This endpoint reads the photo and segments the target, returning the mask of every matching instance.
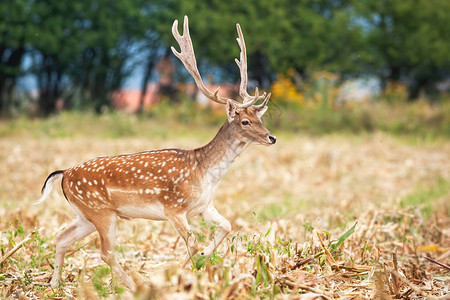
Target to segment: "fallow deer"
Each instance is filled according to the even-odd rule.
[[[261,118],[266,111],[270,94],[259,95],[257,88],[253,97],[247,93],[247,64],[246,49],[241,28],[237,23],[238,36],[237,40],[241,50],[240,57],[236,62],[240,70],[241,79],[239,95],[243,99],[242,103],[218,95],[219,88],[213,93],[204,85],[198,70],[188,27],[188,17],[184,17],[183,35],[178,34],[178,20],[173,22],[172,32],[182,51],[171,50],[183,63],[194,79],[200,91],[211,100],[226,105],[227,119],[214,138],[204,146],[193,150],[169,149],[143,152],[135,154],[96,158],[79,164],[69,169],[56,171],[49,175],[42,189],[42,196],[38,203],[44,201],[50,193],[55,180],[62,178],[62,189],[65,197],[77,215],[77,220],[57,235],[54,270],[50,285],[55,288],[59,281],[65,253],[69,246],[97,230],[100,236],[101,248],[101,258],[111,266],[128,288],[135,290],[135,282],[122,268],[112,253],[116,237],[116,216],[127,218],[142,218],[156,220],[168,220],[179,233],[185,241],[188,251],[184,259],[184,265],[197,251],[196,241],[191,232],[187,218],[201,214],[207,223],[218,222],[218,228],[214,240],[201,252],[208,258],[231,230],[231,223],[218,213],[213,204],[213,195],[221,179],[237,156],[250,144],[274,145],[277,139],[262,125]],[[261,104],[254,104],[261,99]]]

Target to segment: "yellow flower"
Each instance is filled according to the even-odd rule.
[[[274,98],[275,98],[282,102],[295,102],[301,105],[305,104],[304,103],[304,98],[303,94],[298,91],[296,86],[290,78],[295,75],[295,71],[291,68],[288,72],[287,76],[280,74],[278,76],[278,80],[272,83],[271,90]]]

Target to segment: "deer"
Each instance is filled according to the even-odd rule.
[[[193,78],[199,90],[210,100],[226,106],[226,120],[214,138],[204,146],[192,150],[176,149],[178,148],[148,151],[132,154],[94,158],[68,169],[55,171],[48,176],[41,191],[42,195],[37,203],[43,202],[50,194],[55,181],[61,178],[61,185],[63,194],[78,218],[56,236],[55,263],[50,285],[54,289],[59,284],[66,250],[73,244],[97,230],[100,239],[101,251],[101,259],[111,267],[113,271],[132,292],[136,287],[134,280],[126,273],[113,254],[116,237],[116,217],[127,219],[139,218],[169,221],[185,242],[187,253],[182,261],[184,267],[198,252],[197,243],[187,219],[200,214],[207,224],[218,224],[212,241],[200,254],[209,257],[232,229],[230,222],[219,213],[213,204],[213,196],[221,180],[233,162],[249,144],[274,145],[277,139],[262,123],[261,118],[266,111],[271,93],[260,95],[257,87],[253,96],[247,92],[247,58],[245,42],[240,25],[236,25],[238,36],[237,41],[240,48],[240,59],[235,59],[240,71],[239,95],[243,102],[217,95],[220,88],[212,92],[204,85],[199,72],[189,31],[188,17],[184,16],[183,35],[178,32],[178,19],[173,22],[172,33],[181,48],[180,52],[171,47],[174,54],[183,64]]]

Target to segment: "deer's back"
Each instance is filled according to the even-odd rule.
[[[169,211],[175,212],[184,210],[201,195],[201,179],[195,158],[191,151],[174,149],[152,151],[135,154],[109,157],[101,157],[87,161],[65,171],[62,185],[64,193],[69,202],[82,211],[90,211],[93,215],[104,212],[114,211],[121,216],[131,218],[165,219],[165,215]]]

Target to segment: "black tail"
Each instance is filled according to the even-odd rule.
[[[54,183],[54,181],[60,177],[63,177],[64,170],[59,170],[52,172],[47,178],[41,191],[42,196],[41,197],[35,204],[38,204],[42,202],[47,198],[50,193]]]

